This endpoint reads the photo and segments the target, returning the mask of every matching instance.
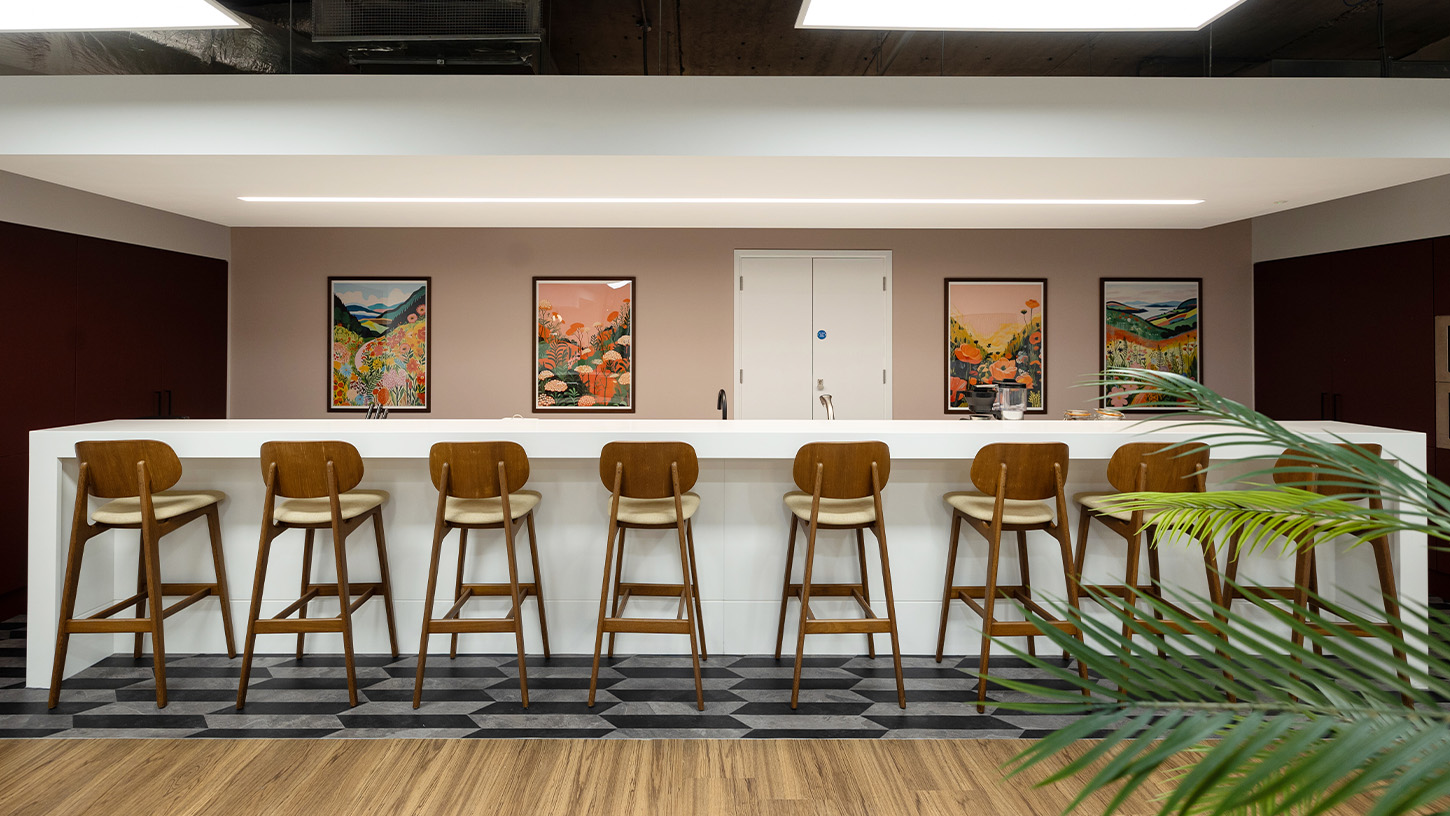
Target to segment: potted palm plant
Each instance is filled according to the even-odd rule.
[[[1066,654],[1088,662],[1099,678],[1088,680],[1054,662],[1010,649],[1055,681],[1049,684],[997,678],[993,681],[1034,698],[1002,705],[1019,710],[1080,715],[1074,723],[1039,741],[1015,758],[1010,770],[1018,774],[1087,737],[1098,739],[1042,784],[1078,775],[1083,793],[1065,808],[1073,811],[1092,794],[1117,787],[1107,812],[1115,812],[1152,777],[1172,776],[1172,792],[1157,801],[1159,814],[1331,813],[1347,806],[1375,816],[1450,810],[1450,617],[1431,609],[1400,609],[1403,634],[1355,608],[1312,594],[1302,607],[1285,598],[1249,598],[1231,610],[1201,600],[1100,597],[1107,616],[1068,613],[1082,627],[1087,644],[1048,625],[1042,629]],[[1294,451],[1290,459],[1240,477],[1246,489],[1166,494],[1125,494],[1122,507],[1152,509],[1156,540],[1209,535],[1220,541],[1234,535],[1248,548],[1286,541],[1308,548],[1343,535],[1361,542],[1400,531],[1426,532],[1432,547],[1445,548],[1450,519],[1450,488],[1421,471],[1385,461],[1358,448],[1305,437],[1180,375],[1114,368],[1103,375],[1109,389],[1154,394],[1161,403],[1181,407],[1219,454],[1238,446],[1275,447]],[[1210,639],[1155,623],[1155,616],[1193,632],[1192,620],[1218,620],[1227,636]],[[1343,490],[1328,497],[1285,475],[1309,470]],[[1387,506],[1366,506],[1356,500],[1382,493]]]

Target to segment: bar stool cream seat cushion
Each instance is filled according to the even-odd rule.
[[[504,519],[503,506],[501,497],[468,499],[455,497],[447,497],[444,515],[445,521],[455,524],[470,525],[500,524]],[[540,493],[530,490],[523,490],[509,495],[511,520],[519,519],[537,506],[542,498]]]
[[[1047,502],[1037,501],[1005,499],[1002,518],[1003,524],[1040,524],[1052,521],[1054,517],[1053,509]],[[975,492],[952,492],[944,495],[943,500],[951,507],[973,518],[989,522],[993,521],[996,497]]]
[[[309,524],[324,524],[331,521],[330,499],[325,497],[297,499],[285,499],[274,509],[274,520],[279,523],[304,525]],[[389,492],[382,490],[353,490],[339,495],[341,514],[344,520],[355,518],[381,505],[389,499]]]
[[[620,497],[617,517],[620,522],[639,525],[676,524],[674,497],[669,497],[648,499]],[[681,506],[686,520],[691,519],[699,507],[700,498],[695,492],[687,492],[681,495]]]
[[[159,521],[176,517],[224,500],[226,496],[225,492],[210,490],[194,491],[165,491],[153,493],[152,498],[155,517]],[[93,511],[91,517],[94,522],[111,525],[133,525],[142,523],[140,496],[112,500]]]
[[[1125,522],[1131,521],[1132,512],[1112,506],[1106,501],[1122,494],[1108,492],[1086,492],[1073,495],[1073,501],[1097,513]],[[1143,516],[1144,523],[1151,523],[1156,513],[1146,512]]]
[[[852,525],[873,524],[876,520],[874,501],[871,496],[851,499],[841,499],[821,498],[818,518],[820,524],[848,526]],[[784,495],[785,506],[797,517],[809,523],[813,497],[811,493],[800,491],[792,491]]]

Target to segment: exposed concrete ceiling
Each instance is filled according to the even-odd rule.
[[[377,43],[389,61],[358,64],[359,44],[311,42],[311,2],[222,0],[257,24],[254,29],[179,40],[135,33],[0,35],[0,66],[36,73],[203,73],[210,72],[323,73],[373,72],[487,73],[533,72],[600,75],[928,76],[1262,76],[1289,71],[1346,71],[1346,65],[1293,68],[1275,60],[1364,60],[1363,72],[1375,72],[1382,57],[1424,71],[1431,62],[1450,60],[1450,3],[1445,0],[1383,0],[1384,50],[1380,49],[1378,0],[1248,0],[1203,32],[1060,34],[819,31],[794,29],[799,2],[775,0],[544,0],[545,41],[542,50],[518,43]],[[402,10],[409,0],[395,0]]]

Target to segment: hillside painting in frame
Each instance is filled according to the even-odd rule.
[[[425,412],[430,411],[429,340],[428,322],[431,278],[357,277],[328,277],[331,306],[329,363],[329,412],[366,411],[370,405],[381,405],[392,411]]]
[[[534,403],[536,412],[633,413],[635,409],[633,371],[635,343],[633,319],[635,303],[635,279],[593,277],[545,278],[533,278],[535,354]]]
[[[945,375],[946,413],[970,413],[965,396],[972,385],[1016,380],[1027,387],[1028,412],[1045,412],[1045,279],[947,279],[945,283],[946,365]]]
[[[1103,277],[1101,284],[1102,331],[1100,336],[1104,368],[1130,368],[1173,372],[1202,382],[1202,362],[1200,332],[1200,314],[1201,278],[1112,279]],[[1171,406],[1156,405],[1151,394],[1128,395],[1104,393],[1105,405],[1124,411],[1171,410]]]

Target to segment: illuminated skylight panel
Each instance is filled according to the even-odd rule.
[[[797,28],[900,30],[1055,31],[1199,30],[1239,4],[1244,0],[889,0],[804,0],[797,22]]]
[[[247,28],[248,24],[211,0],[0,0],[0,31],[26,31],[30,32],[183,29]]]

